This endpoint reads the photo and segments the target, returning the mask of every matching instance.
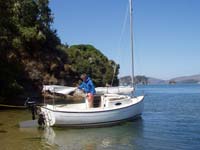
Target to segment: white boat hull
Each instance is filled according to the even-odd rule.
[[[143,108],[143,96],[141,96],[134,98],[125,100],[124,105],[122,101],[122,106],[116,106],[115,103],[119,103],[119,101],[112,101],[109,107],[110,108],[98,108],[82,109],[78,110],[72,109],[56,108],[56,106],[49,106],[51,105],[41,107],[41,111],[45,114],[46,121],[46,125],[49,126],[95,126],[118,123],[129,119],[134,118],[141,114],[142,114]],[[131,99],[131,103],[127,102]]]

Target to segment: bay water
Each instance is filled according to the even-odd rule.
[[[107,127],[97,128],[71,129],[72,128],[47,128],[43,129],[33,128],[19,128],[18,122],[31,119],[31,114],[28,110],[4,109],[0,109],[0,149],[5,150],[73,150],[147,150],[200,150],[200,85],[196,84],[178,84],[176,85],[155,85],[137,86],[136,95],[145,94],[144,107],[144,111],[140,119],[123,123],[119,125]]]

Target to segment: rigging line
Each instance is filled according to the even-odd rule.
[[[122,38],[125,31],[126,24],[128,19],[129,7],[128,3],[127,5],[125,15],[123,24],[120,36],[119,41],[119,43],[118,48],[120,52],[121,46]]]
[[[113,86],[114,79],[116,71],[117,65],[118,64],[115,64],[114,69],[113,75],[112,79],[111,86]]]
[[[122,28],[120,35],[118,46],[118,61],[120,60],[119,56],[120,57],[121,44],[123,35],[125,31],[126,24],[128,19],[129,8],[129,4],[127,4],[126,10],[123,23]],[[111,84],[112,87],[114,79],[117,67],[117,64],[115,64],[113,76]]]
[[[132,68],[131,66],[132,73],[131,78],[132,76],[132,87],[136,86],[135,85],[134,76],[134,51],[133,53],[134,49],[133,45],[134,47],[133,42],[133,9],[132,5],[133,1],[131,0],[129,0],[130,4],[130,40],[131,48],[132,60],[131,58],[132,62],[131,60]]]

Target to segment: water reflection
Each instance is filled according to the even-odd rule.
[[[121,125],[109,127],[101,128],[78,129],[56,128],[47,128],[43,131],[45,140],[48,145],[57,146],[58,149],[77,149],[75,150],[82,149],[90,150],[99,149],[137,149],[137,143],[138,137],[141,137],[143,133],[143,123],[142,118],[138,120],[133,122],[128,122]]]

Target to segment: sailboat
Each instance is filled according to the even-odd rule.
[[[40,111],[40,116],[39,120],[43,122],[47,126],[62,126],[79,127],[83,127],[98,126],[114,124],[135,118],[141,115],[143,111],[144,103],[144,96],[133,96],[133,92],[131,96],[127,95],[119,94],[103,94],[95,96],[94,100],[98,100],[98,105],[93,108],[89,108],[87,102],[87,98],[85,98],[85,101],[81,103],[65,104],[51,104],[47,104],[39,107]],[[131,43],[132,63],[132,88],[134,88],[134,78],[133,55],[133,48],[132,13],[132,0],[128,0],[130,1],[130,39]],[[69,89],[69,91],[71,90],[73,89]],[[62,91],[62,89],[59,90]]]

